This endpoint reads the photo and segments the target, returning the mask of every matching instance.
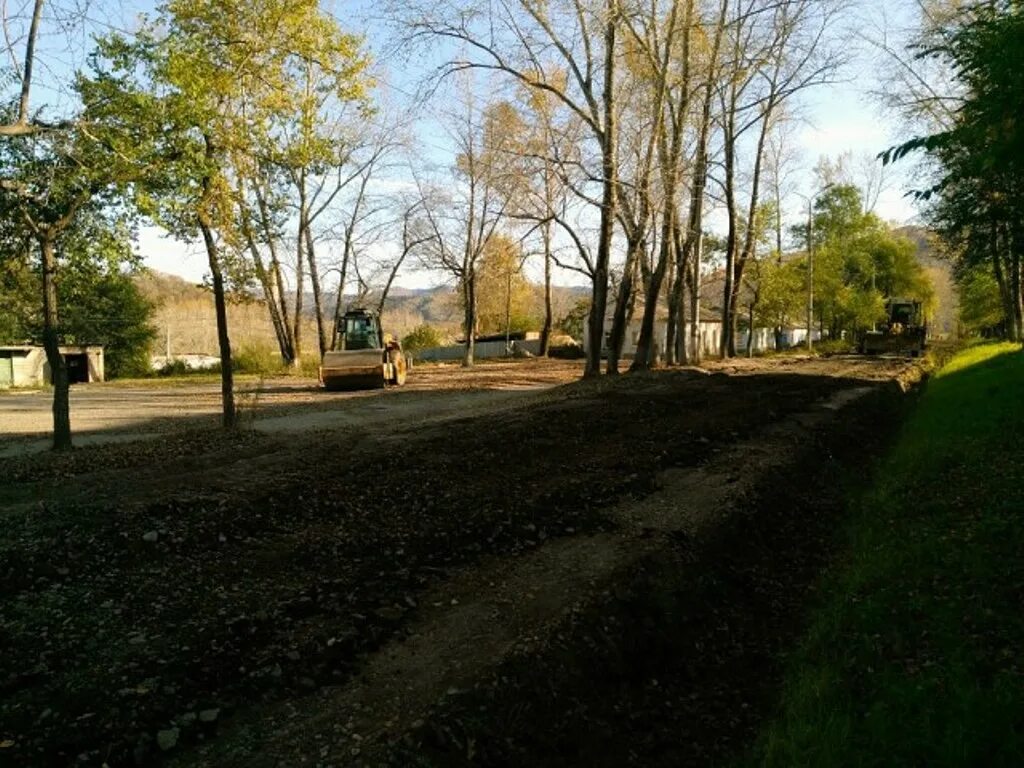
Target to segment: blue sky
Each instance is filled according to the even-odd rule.
[[[807,193],[814,187],[813,167],[823,155],[833,158],[848,152],[857,160],[875,155],[901,138],[895,121],[887,118],[869,94],[878,88],[876,56],[866,47],[851,46],[852,64],[844,72],[843,82],[824,87],[805,96],[800,111],[801,121],[792,128],[798,161],[793,178],[794,189]],[[149,267],[199,281],[207,269],[203,249],[166,238],[157,229],[147,228],[140,234],[139,249]],[[62,89],[48,86],[75,65],[81,63],[89,43],[82,33],[73,37],[57,36],[45,43],[40,57],[44,74],[34,99],[35,103],[59,104],[66,99]],[[351,31],[366,32],[368,49],[375,54],[388,47],[387,27],[374,16],[378,4],[363,1],[354,3],[327,2],[323,5]],[[917,211],[906,195],[909,186],[907,169],[898,167],[888,172],[887,184],[875,210],[884,219],[901,223],[913,219]],[[849,22],[867,30],[887,16],[903,25],[911,18],[912,0],[894,0],[883,5],[875,0],[856,0]],[[91,16],[93,30],[131,27],[133,18],[140,12],[152,11],[153,1],[112,0],[105,5],[94,4]],[[387,80],[394,85],[385,93],[390,101],[401,103],[407,92],[414,91],[425,64],[396,58],[383,63]],[[425,153],[441,163],[446,139],[428,113],[417,123],[416,132]],[[423,285],[432,282],[429,276],[409,274],[398,280],[406,285]],[[803,205],[795,195],[785,208],[790,216],[797,217]],[[713,214],[709,221],[714,228],[716,219]]]

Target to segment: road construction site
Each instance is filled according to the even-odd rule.
[[[217,383],[76,388],[71,406],[81,448],[62,455],[32,452],[45,433],[46,392],[0,396],[0,425],[13,449],[0,460],[5,537],[0,544],[0,757],[24,765],[420,765],[659,766],[722,763],[741,755],[776,700],[784,655],[800,629],[818,577],[834,556],[846,480],[864,473],[895,430],[923,368],[903,359],[776,357],[582,381],[578,364],[543,360],[413,369],[406,388],[329,394],[298,380],[242,381],[243,428],[224,435],[216,427]]]

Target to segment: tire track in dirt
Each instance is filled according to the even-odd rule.
[[[601,378],[523,397],[523,407],[501,410],[498,419],[480,413],[365,437],[357,446],[345,431],[306,434],[274,456],[240,457],[230,445],[188,460],[197,466],[196,477],[160,478],[185,468],[170,461],[143,478],[126,468],[85,502],[54,503],[39,520],[11,520],[7,585],[0,617],[10,652],[0,669],[10,695],[0,706],[20,754],[35,754],[53,764],[80,754],[115,766],[160,759],[159,731],[178,728],[182,764],[252,764],[252,744],[286,765],[319,759],[320,742],[350,763],[353,749],[387,752],[396,738],[438,707],[438,695],[473,684],[528,642],[539,645],[567,613],[591,608],[610,584],[630,582],[632,568],[680,540],[705,538],[677,531],[668,505],[659,524],[657,504],[684,490],[704,503],[711,533],[717,513],[728,514],[715,489],[729,487],[728,500],[741,500],[744,490],[743,463],[723,459],[730,446],[750,441],[757,447],[776,423],[802,424],[806,403],[863,385],[861,381],[787,371],[778,376],[767,366],[760,376],[702,375],[696,372]],[[359,716],[359,728],[377,733],[377,739],[345,739],[346,690],[373,715]],[[425,660],[412,696],[401,687],[410,667],[388,666],[388,653],[402,647],[417,650],[405,663]],[[202,707],[222,709],[216,724],[196,725],[195,716]],[[302,730],[317,709],[328,719],[323,729]],[[45,658],[27,637],[45,633]],[[54,710],[44,723],[31,720],[45,706]],[[701,518],[696,506],[689,513],[695,531]],[[98,631],[105,635],[99,648],[88,650]],[[216,752],[187,751],[213,742]],[[120,504],[121,481],[133,485]],[[39,658],[38,675],[23,674]],[[748,451],[739,458],[757,469]],[[70,674],[77,688],[65,694]],[[703,475],[685,470],[703,464]]]
[[[390,642],[364,660],[358,675],[344,687],[324,689],[300,702],[274,707],[269,713],[243,715],[230,732],[211,748],[180,756],[172,765],[274,766],[313,763],[328,765],[377,765],[386,760],[392,746],[411,730],[421,728],[431,709],[483,679],[513,653],[528,653],[531,645],[539,645],[571,614],[580,613],[619,583],[628,582],[640,562],[682,536],[698,547],[701,537],[725,519],[765,477],[794,461],[807,434],[841,417],[842,410],[878,389],[874,385],[839,390],[828,398],[714,454],[708,462],[694,468],[671,468],[659,473],[655,493],[617,503],[606,514],[621,526],[619,531],[558,539],[524,555],[492,558],[460,572],[422,598],[419,616],[405,635]]]

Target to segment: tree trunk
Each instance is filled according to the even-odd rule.
[[[677,336],[677,358],[685,364],[689,364],[690,359],[689,342],[686,332],[687,323],[688,321],[686,308],[687,302],[681,298],[677,303],[676,312],[676,321],[677,325],[680,330]],[[685,273],[682,278],[685,282]]]
[[[703,356],[701,328],[700,296],[701,292],[701,265],[703,257],[703,222],[704,202],[708,171],[708,151],[712,122],[712,106],[717,80],[715,69],[728,20],[729,0],[721,0],[710,57],[712,68],[705,80],[699,134],[695,157],[695,166],[688,225],[683,255],[685,280],[681,282],[680,291],[688,282],[690,290],[690,364],[699,365]]]
[[[604,118],[601,138],[603,186],[598,247],[593,277],[592,301],[588,319],[589,340],[584,376],[599,376],[603,334],[604,318],[607,306],[609,270],[617,202],[617,138],[615,84],[616,38],[619,11],[618,0],[607,0],[604,39],[604,78],[602,99]]]
[[[281,341],[283,362],[287,365],[293,365],[297,358],[282,270],[269,210],[266,200],[258,183],[253,181],[253,190],[256,197],[260,218],[260,223],[270,254],[270,265],[269,276],[273,301],[277,304],[283,330],[283,336]]]
[[[748,307],[748,325],[747,356],[749,358],[753,357],[754,349],[754,324],[755,302],[751,302]]]
[[[731,324],[735,328],[743,277],[746,265],[755,256],[757,227],[757,211],[760,199],[760,180],[764,153],[774,107],[774,101],[770,99],[766,106],[756,147],[747,215],[747,225],[743,244],[734,267],[734,273],[730,303],[730,311],[732,315]]]
[[[228,331],[223,273],[217,246],[209,226],[201,222],[200,227],[207,252],[213,285],[221,369],[222,399],[222,424],[224,428],[229,429],[236,427],[236,412],[233,391],[232,355]]]
[[[550,350],[550,341],[553,325],[553,321],[551,269],[552,260],[551,247],[551,220],[546,220],[541,227],[544,256],[544,320],[541,333],[539,355],[546,358]]]
[[[1024,243],[1024,238],[1021,227],[1015,222],[1008,226],[1005,234],[1007,259],[1009,270],[1009,281],[1008,290],[1010,301],[1010,316],[1012,320],[1012,341],[1019,342],[1024,340],[1024,305],[1022,305],[1022,282],[1020,250]]]
[[[647,370],[654,364],[656,356],[655,328],[658,303],[666,272],[671,276],[670,265],[676,262],[673,243],[676,185],[682,152],[685,117],[689,111],[690,89],[690,38],[694,5],[694,0],[687,0],[682,27],[682,49],[679,57],[682,64],[682,74],[678,85],[680,96],[678,104],[668,110],[671,136],[666,139],[663,129],[659,131],[658,142],[664,200],[660,241],[657,260],[646,287],[644,311],[635,356],[630,370]],[[668,20],[668,31],[664,46],[664,53],[660,63],[659,86],[653,113],[659,127],[665,124],[664,105],[668,95],[668,69],[673,53],[678,7],[677,2],[672,4]],[[677,323],[672,316],[673,304],[678,308],[681,304],[670,300],[669,313],[669,326]]]
[[[51,372],[52,382],[54,388],[52,409],[53,419],[53,450],[69,450],[72,446],[69,398],[69,381],[66,363],[59,349],[58,314],[58,303],[56,287],[56,277],[57,263],[53,239],[47,233],[37,238],[41,250],[44,306],[44,320],[43,339],[46,356]]]
[[[692,345],[687,333],[686,299],[685,294],[688,277],[688,264],[687,260],[693,257],[685,255],[685,239],[677,217],[673,224],[673,236],[674,249],[677,254],[680,285],[678,289],[676,314],[677,336],[675,344],[677,361],[685,365],[690,364],[692,359]]]
[[[665,347],[665,365],[673,366],[680,363],[684,355],[678,354],[676,349],[677,339],[685,334],[685,325],[680,326],[678,319],[678,307],[682,297],[682,288],[677,289],[677,281],[681,279],[680,256],[680,249],[676,247],[678,224],[678,213],[672,215],[674,221],[670,235],[671,245],[669,255],[669,262],[666,269],[667,274],[670,278],[666,286],[666,302],[668,314],[666,324]]]
[[[640,244],[634,240],[630,240],[627,244],[627,252],[622,276],[618,288],[611,329],[610,329],[606,370],[608,374],[619,374],[619,365],[629,320],[629,306],[634,294],[634,277],[637,267],[637,261]]]
[[[306,253],[310,274],[310,278],[313,294],[318,336],[318,345],[321,360],[328,349],[327,333],[323,310],[323,302],[312,234],[311,226],[307,223],[305,230]]]
[[[649,370],[655,362],[656,354],[654,334],[657,308],[667,266],[673,260],[670,254],[672,247],[672,237],[671,208],[667,208],[663,221],[659,257],[651,277],[651,283],[646,293],[646,298],[635,355],[630,371]]]
[[[274,289],[274,275],[267,270],[250,227],[246,222],[246,214],[240,205],[240,217],[243,223],[243,231],[253,262],[255,272],[263,292],[264,299],[269,313],[282,360],[287,364],[291,359],[291,352],[289,335],[280,313],[280,307]]]
[[[1014,334],[1013,341],[1018,342],[1024,340],[1024,307],[1022,307],[1021,282],[1021,263],[1020,254],[1014,248],[1011,255],[1011,284],[1010,288],[1012,307]]]
[[[733,323],[734,316],[732,304],[738,230],[735,194],[735,146],[727,135],[725,146],[725,192],[728,227],[726,246],[726,260],[724,270],[724,282],[721,317],[722,325],[719,352],[722,357],[735,357],[735,337]]]
[[[1019,336],[1019,329],[1016,325],[1016,314],[1013,308],[1014,303],[1011,286],[1011,282],[1005,273],[1002,262],[1003,258],[998,225],[993,223],[991,233],[991,247],[993,274],[996,280],[1003,306],[1005,321],[1006,336],[1009,340],[1016,341]]]
[[[389,275],[383,287],[382,287],[380,296],[377,307],[377,314],[379,318],[383,318],[386,301],[398,272],[408,253],[409,249],[405,248],[401,257],[397,260],[390,270]]]
[[[700,365],[703,356],[701,326],[700,305],[701,283],[701,264],[703,253],[703,233],[698,236],[691,260],[690,271],[690,294],[691,310],[690,314],[691,332],[691,340],[690,363],[694,365]]]
[[[331,348],[334,349],[337,345],[340,332],[341,321],[345,310],[344,292],[347,279],[348,267],[350,260],[352,249],[350,233],[346,232],[345,242],[343,250],[342,261],[339,271],[340,274],[334,314],[334,319],[332,331]]]
[[[302,319],[304,300],[304,235],[308,225],[308,215],[305,184],[305,170],[300,173],[299,184],[299,227],[296,245],[296,271],[295,304],[292,335],[295,356],[292,362],[293,366],[297,368],[301,365],[302,334]]]
[[[470,367],[474,365],[476,322],[476,297],[475,274],[470,270],[463,278],[464,321],[466,337],[463,359],[462,363],[463,367]]]

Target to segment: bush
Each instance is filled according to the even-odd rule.
[[[576,344],[562,344],[564,345],[554,346],[549,349],[549,357],[559,359],[581,359],[585,357],[585,351],[582,345]]]
[[[576,339],[582,339],[590,308],[590,298],[582,298],[577,300],[575,304],[564,317],[559,320],[557,324],[559,328],[569,335]]]
[[[848,354],[855,351],[856,345],[853,339],[828,339],[814,342],[814,350],[821,355]]]
[[[261,345],[257,346],[243,346],[232,354],[232,369],[238,373],[260,374],[277,373],[282,372],[284,367],[280,354],[267,346]]]
[[[402,348],[407,351],[413,352],[434,347],[442,346],[444,342],[444,337],[439,329],[427,324],[423,324],[414,329],[401,340]]]
[[[320,365],[320,359],[317,350],[302,356],[299,367],[286,366],[276,348],[264,345],[240,346],[232,355],[232,370],[236,373],[263,376],[284,376],[293,375],[316,376]],[[205,368],[190,368],[184,360],[173,359],[156,371],[156,376],[169,377],[220,373],[221,367],[219,363]]]
[[[156,372],[159,377],[173,377],[184,376],[195,373],[204,373],[213,371],[215,369],[210,369],[203,371],[192,369],[188,367],[184,360],[174,359],[167,362],[160,368]],[[219,366],[217,366],[215,371],[219,372]]]

